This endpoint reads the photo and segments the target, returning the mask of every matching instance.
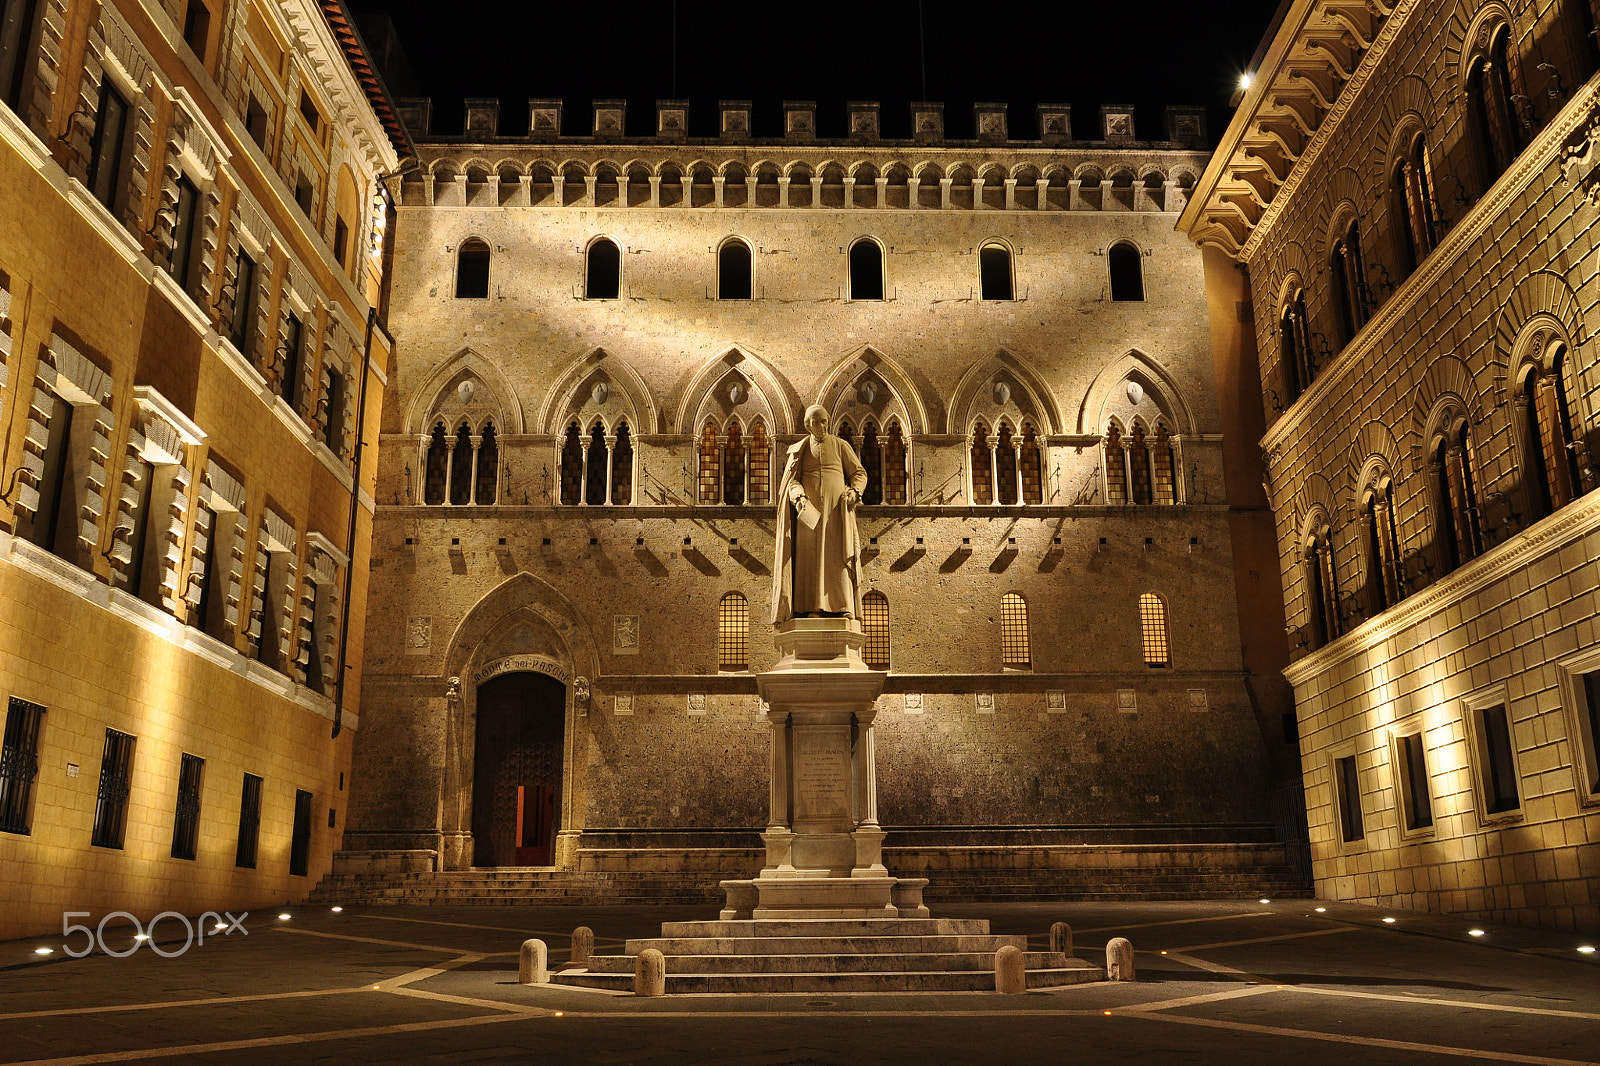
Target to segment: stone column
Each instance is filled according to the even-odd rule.
[[[446,438],[446,467],[443,494],[443,501],[446,505],[453,504],[453,495],[452,491],[453,479],[453,465],[455,450],[452,437],[447,433]]]
[[[477,504],[476,491],[478,479],[478,469],[479,453],[483,437],[477,433],[469,437],[472,451],[468,497],[469,503]]]
[[[587,496],[589,456],[591,446],[589,440],[582,440],[580,449],[582,460],[580,466],[579,499],[578,503],[581,505],[587,503]]]
[[[616,436],[613,434],[605,436],[606,454],[606,496],[603,503],[609,506],[612,500],[614,464],[609,459],[615,454]]]

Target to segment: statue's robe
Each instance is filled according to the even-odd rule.
[[[867,475],[849,444],[835,435],[826,435],[819,444],[810,434],[788,449],[783,475],[778,488],[772,622],[776,623],[807,613],[824,612],[860,617],[859,544],[853,508],[843,497],[847,487],[859,494],[866,488]],[[798,484],[805,500],[798,509],[791,503],[791,493]]]

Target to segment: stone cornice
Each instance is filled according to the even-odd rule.
[[[1305,431],[1308,422],[1328,406],[1347,375],[1367,366],[1376,359],[1375,351],[1396,324],[1412,313],[1417,304],[1502,214],[1515,198],[1523,193],[1547,167],[1560,166],[1564,145],[1585,126],[1600,103],[1600,77],[1579,90],[1537,135],[1512,165],[1445,236],[1439,245],[1398,288],[1294,403],[1269,428],[1259,443],[1270,454]]]
[[[1283,675],[1296,687],[1439,615],[1442,610],[1484,590],[1600,527],[1600,492],[1592,492],[1491,549],[1388,610],[1284,668]]]

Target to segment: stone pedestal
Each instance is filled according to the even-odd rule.
[[[753,881],[722,881],[728,900],[721,919],[923,917],[929,914],[920,897],[926,880],[895,878],[884,868],[881,851],[884,834],[877,822],[873,721],[885,674],[868,669],[860,655],[865,638],[857,622],[840,618],[797,618],[777,626],[778,665],[757,677],[771,730],[769,827],[762,835],[767,850],[765,867]]]

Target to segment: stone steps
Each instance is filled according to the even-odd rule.
[[[662,952],[665,963],[665,991],[669,994],[709,993],[994,991],[994,956],[1002,947],[1013,946],[1023,951],[1029,987],[1049,987],[1104,980],[1102,969],[1059,952],[1027,952],[1027,936],[991,934],[986,919],[789,919],[663,923],[663,937],[627,941],[621,954],[594,954],[586,967],[565,969],[551,976],[554,983],[625,991],[632,989],[636,956],[647,948]]]

